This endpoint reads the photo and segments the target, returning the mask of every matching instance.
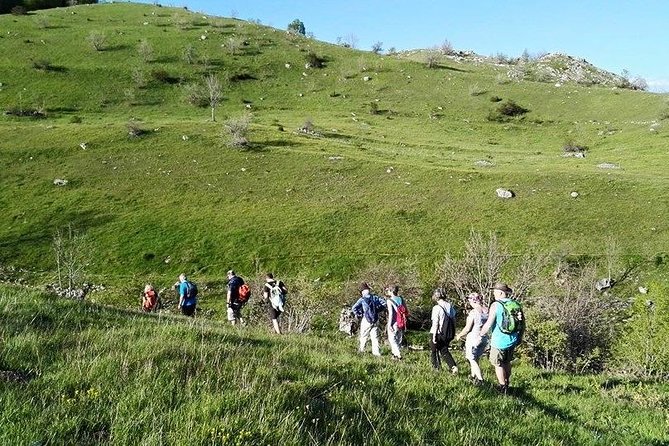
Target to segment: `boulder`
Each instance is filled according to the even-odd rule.
[[[515,195],[513,191],[506,189],[502,188],[498,188],[497,190],[496,188],[496,193],[499,198],[505,199],[509,199],[514,197]]]

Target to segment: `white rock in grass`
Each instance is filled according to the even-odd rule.
[[[499,198],[508,199],[512,198],[514,197],[514,193],[510,190],[502,188],[498,188],[497,190],[496,188],[496,193]]]
[[[182,140],[184,141],[188,141],[189,139],[190,138],[186,135],[182,135]]]
[[[87,148],[87,143],[85,142],[83,142],[78,145],[84,150],[88,149]]]
[[[638,289],[639,293],[643,294],[647,294],[648,293],[648,289],[647,287],[639,286]]]
[[[53,180],[53,184],[57,186],[64,186],[68,184],[68,180],[64,179],[60,179],[58,178]]]
[[[575,191],[572,191],[570,194],[571,197],[573,198],[577,198],[579,195],[579,193]]]
[[[603,169],[619,169],[619,166],[615,164],[611,163],[600,163],[602,164],[598,164],[597,167]]]

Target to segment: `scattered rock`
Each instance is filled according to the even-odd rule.
[[[565,157],[584,158],[585,158],[585,152],[566,152],[561,156]]]
[[[595,288],[599,291],[603,291],[609,289],[615,284],[615,280],[611,278],[605,278],[598,280],[595,284]]]
[[[207,38],[207,36],[205,35],[201,35],[200,38],[202,40],[206,40]]]
[[[84,150],[88,149],[87,148],[87,143],[85,142],[83,142],[79,144],[80,148],[82,148]]]
[[[499,198],[508,199],[513,198],[515,195],[513,191],[506,189],[502,188],[498,188],[497,190],[496,188],[496,193]]]
[[[290,69],[291,68],[291,64],[289,63],[285,63],[285,65],[284,65],[286,69]]]
[[[647,287],[639,286],[638,289],[639,293],[643,294],[647,294],[648,293],[648,289]]]
[[[597,167],[603,169],[619,169],[619,166],[615,164],[611,163],[600,163],[602,164],[598,164]]]
[[[393,172],[394,171],[394,167],[391,166],[386,169],[386,173],[390,173],[389,174]]]
[[[182,138],[183,141],[188,141],[189,139],[190,138],[186,135],[183,135]]]
[[[365,76],[364,78],[363,76],[363,81],[367,81],[371,80],[371,77],[369,76]]]
[[[494,166],[494,163],[491,162],[486,160],[477,160],[474,164],[479,167],[490,167]]]
[[[573,198],[577,198],[579,195],[579,193],[575,191],[574,191],[570,193],[570,196]]]
[[[344,158],[341,156],[330,156],[328,159],[331,161],[336,161],[341,160]]]
[[[68,184],[68,180],[64,179],[60,179],[58,178],[53,180],[53,184],[57,186],[64,186]]]

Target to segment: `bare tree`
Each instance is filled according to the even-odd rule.
[[[358,44],[359,39],[358,39],[357,35],[356,35],[352,33],[348,33],[344,38],[344,46],[345,46],[349,48],[356,49]]]
[[[378,41],[374,43],[371,48],[372,52],[376,54],[380,54],[383,50],[383,42]]]
[[[104,33],[97,31],[91,31],[87,38],[88,41],[91,45],[95,51],[104,51],[106,44],[106,37]]]
[[[86,268],[89,262],[89,249],[87,240],[84,235],[77,233],[70,224],[65,230],[59,230],[55,233],[52,246],[55,256],[57,271],[58,284],[61,289],[66,286],[68,290],[74,290],[83,283]]]
[[[249,143],[247,136],[252,118],[252,114],[248,113],[240,117],[228,119],[224,124],[224,128],[229,138],[229,146],[236,148],[241,148],[247,146]]]
[[[217,77],[212,74],[205,78],[205,85],[207,89],[209,99],[209,103],[211,110],[211,120],[215,122],[215,110],[219,103],[222,97],[222,87]]]
[[[424,60],[427,68],[436,68],[439,64],[441,60],[442,55],[441,51],[436,48],[431,49],[426,51]]]

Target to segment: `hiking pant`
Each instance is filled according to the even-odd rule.
[[[359,350],[361,353],[365,351],[365,348],[368,338],[371,338],[372,354],[376,356],[380,356],[379,344],[378,337],[378,327],[376,323],[372,324],[367,319],[363,317],[361,321],[360,328],[360,345]]]
[[[391,327],[390,325],[387,330],[388,340],[391,350],[393,356],[397,357],[401,357],[400,348],[402,343],[404,330],[399,330],[394,323]]]
[[[457,366],[449,350],[449,345],[451,340],[443,336],[437,335],[436,340],[436,344],[433,340],[431,335],[430,337],[431,359],[433,367],[436,369],[441,369],[441,356],[445,360],[450,369]]]

